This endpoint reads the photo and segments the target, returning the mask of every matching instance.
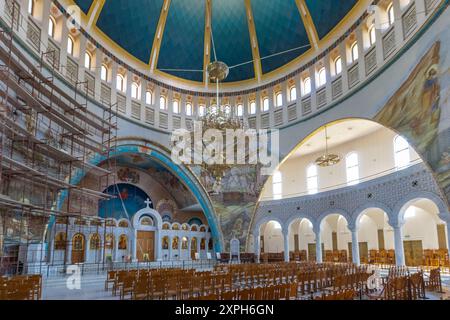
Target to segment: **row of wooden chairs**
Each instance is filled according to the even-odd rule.
[[[316,297],[315,300],[354,300],[356,296],[357,295],[355,290],[353,289],[345,289],[343,290],[337,290],[336,292],[328,293],[324,293],[320,296]]]
[[[40,300],[42,293],[42,275],[19,275],[21,276],[5,277],[0,277],[0,300]]]

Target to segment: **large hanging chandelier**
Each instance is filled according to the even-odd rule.
[[[321,156],[315,160],[316,165],[320,166],[321,167],[329,167],[335,165],[339,163],[341,159],[339,155],[335,154],[330,154],[328,151],[328,141],[329,137],[327,131],[327,126],[325,126],[325,144],[326,148],[325,150],[325,154]]]
[[[202,161],[201,167],[205,173],[214,180],[211,192],[220,193],[222,180],[225,175],[232,167],[232,165],[228,164],[225,158],[226,143],[230,143],[225,136],[227,130],[234,130],[245,129],[243,120],[235,115],[229,107],[221,106],[219,90],[221,81],[225,80],[229,73],[229,67],[223,62],[217,60],[210,63],[207,67],[208,78],[211,83],[216,83],[216,103],[208,106],[205,113],[198,121],[201,121],[202,135],[204,137],[205,132],[212,129],[221,132],[223,135],[223,150],[219,151],[217,156],[218,160],[211,164],[206,161]],[[236,146],[234,141],[232,141],[234,150],[236,150]],[[204,141],[203,143],[203,147],[207,147]]]

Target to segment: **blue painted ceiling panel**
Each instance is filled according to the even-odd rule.
[[[170,5],[159,55],[158,62],[158,69],[178,69],[203,70],[204,33],[205,27],[205,0],[172,0]],[[203,80],[203,72],[196,72],[164,71],[164,72],[190,80],[199,81]]]
[[[275,1],[271,0],[252,0],[251,2],[259,48],[263,73],[267,73],[280,67],[306,52],[310,48],[307,47],[265,59],[268,56],[310,44],[306,31],[297,6],[294,0]]]
[[[93,2],[93,0],[75,0],[75,2],[86,15],[88,13],[91,6]]]
[[[306,3],[317,30],[320,40],[331,31],[347,14],[354,6],[358,1],[356,0],[351,0],[339,1],[338,6],[336,0],[306,0]]]
[[[140,60],[145,63],[149,63],[154,38],[163,3],[163,0],[107,0],[100,14],[97,25],[103,32],[124,49]]]
[[[216,51],[218,60],[225,62],[229,67],[251,61],[253,59],[245,7],[242,0],[231,0],[223,1],[212,1],[212,27]],[[254,78],[254,67],[252,62],[238,67],[230,69],[230,73],[226,81],[229,82],[244,80]],[[211,60],[215,59],[211,49]]]

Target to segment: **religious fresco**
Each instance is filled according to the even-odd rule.
[[[450,52],[449,41],[436,41],[422,57],[407,79],[390,99],[380,112],[374,119],[378,122],[399,132],[414,146],[416,150],[431,167],[440,186],[446,195],[450,204],[450,65],[449,56]]]
[[[224,238],[224,247],[225,251],[229,251],[230,247],[230,240],[235,237],[240,240],[241,251],[246,251],[247,240],[250,230],[253,216],[260,193],[264,185],[265,179],[260,176],[260,166],[249,165],[245,166],[234,167],[229,170],[222,179],[220,192],[210,192],[210,197],[216,213]],[[199,168],[195,168],[194,172],[200,177],[200,180],[206,190],[212,190],[214,183],[214,179],[208,175],[208,173]]]
[[[114,218],[117,220],[124,218],[131,220],[133,215],[140,210],[146,207],[145,201],[149,198],[145,192],[139,188],[133,185],[122,183],[114,185],[107,188],[104,192],[115,197],[115,198],[107,200],[99,200],[99,208],[98,215],[103,218]],[[150,208],[154,208],[151,204]]]

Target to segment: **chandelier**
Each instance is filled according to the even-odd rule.
[[[221,81],[225,80],[229,73],[229,67],[223,62],[217,60],[210,63],[207,67],[208,78],[210,82],[216,84],[216,103],[208,106],[205,113],[198,121],[201,122],[202,132],[202,136],[204,136],[205,132],[212,129],[221,132],[223,136],[223,150],[219,150],[219,152],[214,163],[207,163],[207,161],[202,161],[201,167],[205,174],[214,180],[212,190],[209,190],[210,193],[219,193],[221,190],[222,179],[232,167],[232,165],[226,163],[225,154],[226,144],[231,142],[225,138],[226,130],[234,130],[245,129],[244,122],[238,117],[232,111],[229,107],[221,106],[220,102],[219,87]],[[235,141],[232,141],[233,145],[233,151],[236,147]],[[203,147],[207,146],[203,140]]]
[[[329,137],[327,131],[327,126],[325,126],[325,146],[326,144],[325,154],[321,156],[315,160],[316,165],[317,165],[321,167],[329,167],[335,165],[339,163],[341,159],[339,155],[335,154],[330,154],[328,151],[328,141]]]

